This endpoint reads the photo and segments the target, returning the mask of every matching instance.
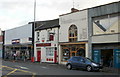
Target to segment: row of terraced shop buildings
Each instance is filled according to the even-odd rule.
[[[75,56],[81,56],[88,57],[92,59],[96,62],[101,63],[105,66],[110,66],[109,62],[107,61],[111,61],[112,63],[111,67],[118,68],[120,68],[120,43],[119,39],[120,31],[120,1],[112,3],[108,4],[90,8],[80,10],[73,8],[72,8],[70,13],[60,15],[58,19],[49,20],[43,21],[35,21],[35,25],[34,27],[34,22],[29,22],[28,24],[18,27],[12,29],[6,30],[4,32],[3,39],[4,37],[3,44],[3,49],[2,53],[3,53],[2,57],[5,59],[13,59],[13,57],[12,57],[14,53],[17,54],[17,59],[22,61],[22,57],[25,56],[27,60],[42,62],[54,63],[65,64],[70,57]]]

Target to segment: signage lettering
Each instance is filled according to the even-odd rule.
[[[36,44],[36,47],[42,47],[47,46],[51,46],[51,43],[42,43],[40,44]]]

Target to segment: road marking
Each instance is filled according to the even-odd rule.
[[[18,70],[16,69],[14,69],[14,70],[8,73],[7,75],[9,75],[15,72],[16,71]]]
[[[19,71],[28,73],[32,74],[32,77],[36,77],[34,76],[37,74],[32,72],[19,69],[16,69],[11,67],[5,66],[1,66],[4,68],[12,69],[13,71],[12,71],[7,74],[5,75],[7,76],[3,76],[6,77],[8,76],[6,75],[11,75],[9,74],[15,73],[15,71]]]
[[[40,68],[49,69],[46,67],[42,67]]]
[[[19,67],[22,69],[29,69],[26,67]]]
[[[14,66],[22,69],[29,69],[26,67],[24,67],[16,65]]]

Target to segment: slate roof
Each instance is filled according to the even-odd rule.
[[[37,21],[36,23],[40,25],[38,26],[37,26],[35,30],[37,31],[38,30],[42,30],[51,28],[60,27],[59,24],[59,19],[55,19],[53,20],[41,21]]]

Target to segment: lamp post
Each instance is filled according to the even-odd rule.
[[[32,38],[33,38],[32,42],[33,46],[32,55],[32,62],[34,62],[34,54],[35,50],[34,52],[35,48],[34,45],[35,47],[35,39],[34,41],[35,35],[35,26],[36,14],[36,0],[34,0],[34,20],[33,24],[33,28],[32,32],[33,30],[32,34]]]

